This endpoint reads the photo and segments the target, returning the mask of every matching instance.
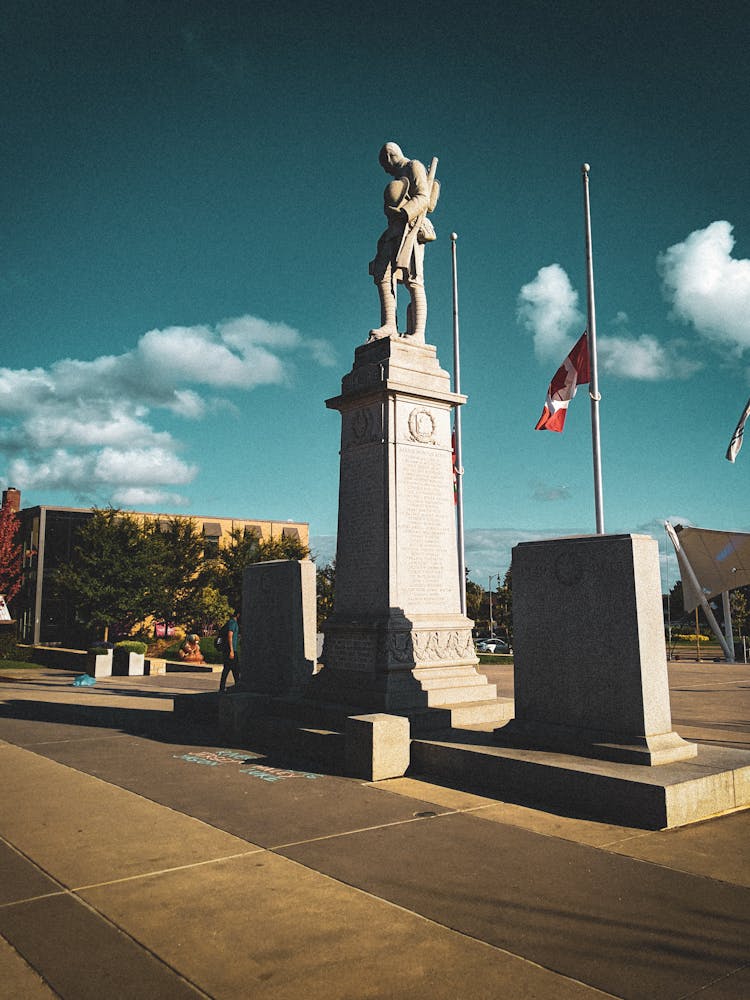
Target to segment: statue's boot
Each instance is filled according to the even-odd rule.
[[[381,326],[370,331],[369,340],[382,339],[391,336],[398,336],[396,309],[396,301],[390,281],[378,284],[381,309]]]
[[[427,306],[425,290],[422,285],[414,285],[410,287],[411,301],[407,310],[407,335],[413,343],[424,344],[427,314]]]

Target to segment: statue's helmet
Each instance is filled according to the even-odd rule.
[[[405,200],[408,192],[408,180],[405,178],[398,178],[386,185],[384,192],[384,207],[400,208]]]

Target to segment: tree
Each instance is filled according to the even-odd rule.
[[[136,518],[117,509],[93,509],[91,518],[82,525],[72,561],[56,570],[54,585],[55,593],[62,598],[71,594],[74,598],[74,614],[77,622],[95,637],[102,635],[106,640],[110,627],[125,636],[150,614],[149,591],[151,550],[142,525]]]
[[[194,618],[202,587],[199,581],[203,552],[203,540],[193,520],[174,517],[165,521],[149,520],[144,523],[144,533],[149,552],[148,602],[150,614],[158,621],[164,621],[167,625],[176,623],[188,627]]]
[[[502,587],[498,588],[496,600],[496,618],[497,630],[505,634],[509,644],[512,644],[513,632],[512,605],[512,568],[509,568],[504,577]]]
[[[0,509],[0,595],[3,595],[9,604],[20,588],[22,573],[21,546],[17,541],[19,525],[17,515],[11,506],[7,504]]]
[[[253,535],[244,535],[240,529],[234,529],[230,536],[230,544],[220,548],[206,579],[226,595],[231,606],[236,610],[241,606],[243,574],[246,567],[256,563],[275,560],[299,560],[309,556],[309,547],[303,544],[299,538],[283,536],[279,538],[263,539]]]
[[[477,583],[471,580],[466,580],[466,587],[467,616],[475,622],[480,618],[484,597],[483,588]]]
[[[324,621],[331,615],[334,606],[335,590],[335,560],[322,568],[317,569],[316,576],[317,625],[318,631]]]
[[[193,594],[192,602],[187,609],[188,616],[185,620],[190,622],[195,631],[202,635],[207,636],[215,633],[222,624],[230,617],[231,607],[225,595],[221,594],[217,588],[208,585],[199,589]]]
[[[750,586],[746,586],[730,592],[730,606],[734,631],[739,637],[746,633],[750,616]]]

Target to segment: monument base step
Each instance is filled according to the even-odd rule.
[[[741,808],[750,807],[750,752],[700,744],[697,756],[683,762],[652,766],[597,760],[557,753],[491,745],[489,732],[458,731],[440,739],[412,739],[409,775],[483,793],[502,800],[559,813],[645,829],[662,829],[680,826]]]
[[[452,706],[460,704],[497,700],[497,686],[484,683],[474,685],[468,685],[464,684],[453,687],[441,685],[437,687],[430,687],[426,689],[427,707],[435,707]]]
[[[456,704],[449,706],[451,714],[451,728],[492,723],[497,719],[504,722],[512,718],[514,713],[514,699],[502,698],[494,698],[494,700],[470,702],[462,704]]]

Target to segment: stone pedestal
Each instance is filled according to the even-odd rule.
[[[278,560],[252,564],[245,569],[243,576],[243,609],[241,653],[241,689],[252,693],[288,697],[299,696],[313,673],[316,662],[316,644],[315,565],[308,559],[298,560]]]
[[[362,715],[347,718],[345,734],[345,755],[346,771],[349,776],[362,778],[367,781],[377,781],[405,775],[410,763],[410,727],[408,718],[384,714]]]
[[[513,583],[515,719],[496,734],[502,743],[631,763],[666,764],[694,757],[698,750],[672,730],[657,542],[641,534],[574,537],[518,544],[513,551]]]
[[[451,409],[466,399],[451,392],[449,375],[440,368],[434,346],[412,344],[402,337],[370,342],[357,348],[352,371],[342,379],[342,394],[326,402],[341,413],[342,422],[335,610],[324,626],[323,670],[315,678],[310,692],[314,698],[351,707],[352,713],[385,712],[411,715],[429,708],[460,704],[492,703],[496,711],[496,690],[477,670],[470,620],[462,614],[460,605],[451,441]]]

